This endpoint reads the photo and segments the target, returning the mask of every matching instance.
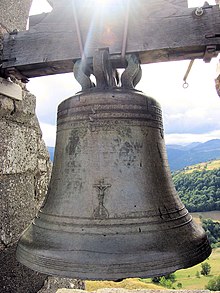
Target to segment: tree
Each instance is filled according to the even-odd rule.
[[[205,262],[201,264],[201,266],[202,268],[200,273],[205,276],[209,275],[211,270],[211,265],[207,262]]]
[[[200,278],[200,274],[198,270],[196,273],[196,277],[199,278]]]
[[[154,283],[160,283],[161,278],[164,277],[165,280],[170,280],[173,284],[176,280],[176,275],[173,273],[168,274],[163,276],[161,276],[154,277],[150,280]]]
[[[172,287],[173,282],[169,279],[166,279],[163,275],[163,277],[161,277],[160,281],[160,285],[161,285],[165,287],[171,289],[169,288],[173,288]]]
[[[200,171],[196,170],[190,173],[186,173],[185,171],[178,171],[173,174],[173,181],[180,197],[182,201],[186,206],[187,209],[192,212],[197,211],[219,210],[220,206],[220,168],[213,170],[204,170]]]
[[[169,274],[164,276],[154,277],[151,279],[153,283],[158,283],[163,286],[168,288],[172,288],[173,283],[176,281],[176,275],[173,273]]]
[[[209,281],[207,285],[206,287],[205,285],[205,289],[207,289],[213,291],[219,291],[220,289],[220,275],[216,277],[215,277],[210,280]]]
[[[177,284],[177,288],[180,289],[182,288],[182,283],[178,282]]]
[[[206,233],[211,244],[211,245],[216,244],[218,247],[218,242],[220,242],[220,223],[218,222],[216,222],[210,219],[203,219],[202,221],[202,225]]]

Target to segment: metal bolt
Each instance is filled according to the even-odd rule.
[[[198,7],[194,10],[196,11],[194,12],[196,16],[200,17],[201,16],[204,14],[204,9],[202,7]]]

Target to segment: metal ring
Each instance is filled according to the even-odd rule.
[[[195,11],[195,15],[199,17],[203,15],[204,13],[204,9],[201,7],[197,7]]]
[[[186,89],[190,86],[189,85],[186,81],[183,83],[183,88]]]

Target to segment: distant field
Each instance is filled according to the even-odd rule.
[[[128,279],[124,279],[124,280],[120,282],[108,281],[85,281],[86,290],[89,291],[96,291],[97,289],[108,288],[122,288],[131,290],[134,289],[164,289],[164,287],[158,286],[149,282],[146,282],[146,283],[137,278],[130,278]]]
[[[200,212],[190,213],[193,217],[195,221],[195,222],[200,223],[201,223],[201,219],[200,219],[201,217],[205,219],[208,219],[209,218],[215,221],[216,221],[220,222],[220,211],[211,211],[207,212]]]
[[[196,277],[196,271],[200,272],[201,270],[201,264],[199,264],[191,268],[180,270],[175,273],[177,278],[177,284],[178,282],[182,283],[183,289],[204,289],[205,286],[211,278],[220,274],[220,248],[216,248],[218,249],[213,249],[213,251],[210,257],[206,260],[211,266],[211,274],[208,276],[204,276],[200,275],[200,278]]]
[[[180,283],[182,284],[182,289],[194,290],[199,289],[199,290],[204,289],[208,282],[211,278],[220,274],[220,248],[218,248],[213,250],[212,254],[210,256],[206,261],[207,262],[211,265],[211,272],[209,276],[204,276],[200,274],[199,278],[195,276],[198,270],[199,274],[201,270],[201,264],[199,264],[193,267],[186,269],[179,270],[175,272],[176,277],[176,281],[177,282],[173,283],[173,288],[177,289],[177,284]],[[151,283],[151,279],[145,279],[144,281],[149,284]]]
[[[220,168],[220,160],[212,160],[214,161],[210,161],[202,163],[201,163],[187,167],[185,168],[183,172],[188,173],[192,173],[194,171],[211,170],[217,169]]]
[[[177,289],[177,284],[180,283],[182,284],[182,289],[189,289],[187,290],[200,289],[198,290],[204,289],[208,282],[211,278],[220,274],[220,248],[215,248],[209,258],[205,261],[211,265],[211,272],[209,276],[204,276],[200,274],[200,278],[196,277],[196,273],[201,271],[201,263],[193,267],[186,269],[179,270],[175,272],[176,277],[176,281],[173,285],[173,288]],[[114,288],[137,289],[165,289],[165,288],[151,283],[151,278],[147,279],[129,278],[131,279],[126,279],[120,282],[106,281],[85,281],[87,291],[94,291],[98,289],[105,288]]]
[[[211,278],[220,274],[220,248],[215,248],[217,249],[213,249],[211,256],[209,257],[207,261],[211,266],[211,272],[210,276],[205,277],[200,274],[200,278],[196,277],[196,273],[201,271],[201,263],[191,268],[185,269],[180,270],[175,272],[176,278],[177,276],[177,281],[173,285],[177,290],[177,283],[182,283],[182,289],[186,289],[190,290],[197,289],[204,289],[208,282]],[[146,279],[142,280],[137,278],[133,278],[129,279],[126,279],[120,282],[106,281],[85,281],[87,291],[94,291],[98,289],[105,288],[114,288],[137,289],[165,289],[165,288],[151,283],[151,279]],[[216,221],[220,221],[220,211],[212,211],[210,212],[205,212],[191,213],[195,221],[200,224],[201,222],[201,218],[210,218]]]

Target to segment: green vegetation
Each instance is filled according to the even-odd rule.
[[[211,255],[203,264],[199,264],[191,268],[179,270],[174,273],[167,276],[152,278],[154,279],[126,279],[120,282],[106,281],[86,281],[86,290],[90,291],[94,291],[100,288],[115,288],[138,289],[157,289],[170,288],[190,290],[201,290],[205,288],[211,290],[216,291],[220,290],[220,247],[218,247],[220,244],[220,160],[216,160],[191,166],[186,168],[182,171],[175,172],[173,175],[173,179],[177,190],[182,200],[186,206],[192,213],[194,220],[204,228],[211,244],[214,249]]]
[[[207,235],[210,242],[213,248],[214,247],[220,247],[220,223],[218,222],[213,221],[210,219],[202,219],[202,226],[206,232]]]
[[[202,219],[211,219],[216,222],[220,222],[220,211],[210,211],[206,212],[193,212],[189,213],[193,216],[194,221],[197,221],[195,222],[202,225]]]
[[[179,289],[181,288],[185,290],[201,290],[208,286],[208,282],[214,278],[218,277],[219,276],[220,268],[220,248],[216,248],[218,249],[213,249],[213,251],[209,258],[204,262],[206,262],[210,265],[211,269],[210,274],[205,276],[200,273],[202,268],[201,264],[197,264],[197,265],[190,268],[186,269],[179,270],[174,273],[175,277],[175,282],[172,283],[172,287],[171,288]],[[145,279],[141,281],[143,281],[150,284],[152,281],[152,279]]]
[[[190,173],[187,173],[183,171],[178,171],[173,174],[173,180],[178,193],[182,201],[190,212],[211,211],[216,210],[220,210],[220,168],[212,170],[208,170],[202,169],[202,171],[198,171],[196,170]]]
[[[205,285],[205,289],[206,289],[214,291],[219,291],[220,289],[220,275],[216,277],[215,277],[210,280],[209,281],[207,285],[206,287]]]
[[[220,168],[220,160],[213,160],[211,161],[206,162],[202,163],[201,163],[194,165],[185,167],[183,171],[185,173],[192,173],[194,171],[211,170],[217,169]]]
[[[151,279],[153,283],[157,284],[170,289],[171,288],[173,287],[173,283],[177,282],[176,281],[176,276],[173,272],[172,274],[170,274],[163,276],[159,277],[155,277]],[[178,288],[181,288],[182,284],[180,283],[178,283]]]
[[[201,264],[201,273],[200,271],[201,275],[208,276],[210,274],[211,270],[211,265],[207,262],[205,262]]]

